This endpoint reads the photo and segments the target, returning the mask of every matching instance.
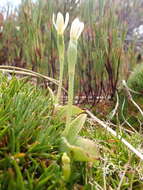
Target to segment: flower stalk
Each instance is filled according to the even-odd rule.
[[[64,40],[64,36],[62,35],[58,35],[57,40],[57,44],[59,56],[60,68],[59,83],[57,94],[56,100],[55,104],[59,104],[60,102],[61,93],[62,87],[63,76],[64,68],[64,59],[65,49]]]
[[[68,135],[68,132],[70,128],[71,119],[72,113],[72,109],[74,93],[74,79],[75,71],[75,67],[77,60],[77,41],[70,40],[69,44],[68,53],[67,51],[68,61],[68,73],[69,77],[68,86],[68,107],[66,123],[66,127],[63,133],[65,137],[66,136]]]
[[[77,60],[77,47],[78,39],[82,32],[84,28],[84,23],[80,22],[78,18],[76,18],[72,23],[70,33],[70,40],[67,54],[68,62],[68,73],[69,77],[68,86],[68,109],[67,114],[66,125],[65,129],[63,133],[64,136],[68,136],[68,133],[70,128],[70,124],[72,120],[72,109],[74,93],[74,82],[75,68]]]
[[[64,40],[64,32],[68,24],[69,20],[69,15],[70,14],[66,13],[65,22],[64,19],[63,15],[59,12],[57,15],[57,18],[55,22],[55,16],[53,13],[53,24],[55,28],[57,31],[57,44],[59,56],[60,67],[59,84],[58,88],[57,95],[56,99],[55,104],[59,104],[60,102],[61,93],[62,85],[63,76],[64,64],[65,49]]]

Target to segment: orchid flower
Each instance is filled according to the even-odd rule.
[[[57,32],[59,35],[63,35],[64,32],[68,24],[69,20],[69,13],[66,13],[65,20],[64,22],[64,18],[61,12],[60,11],[57,15],[56,22],[55,21],[55,14],[53,14],[53,22],[54,26],[57,31]]]
[[[84,23],[79,21],[79,19],[78,18],[74,19],[74,21],[72,23],[70,33],[70,39],[73,40],[77,41],[82,32],[84,28]]]

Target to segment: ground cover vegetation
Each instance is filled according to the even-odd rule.
[[[143,157],[142,130],[143,114],[142,91],[143,67],[141,61],[141,54],[142,46],[137,35],[132,34],[134,28],[141,24],[143,7],[141,0],[134,1],[130,0],[118,1],[110,0],[89,0],[85,1],[63,0],[37,0],[36,4],[28,0],[23,0],[19,8],[12,11],[10,8],[1,9],[0,22],[0,124],[0,190],[7,190],[56,190],[76,190],[80,189],[87,190],[136,190],[143,189]]]

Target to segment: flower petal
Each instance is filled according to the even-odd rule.
[[[61,12],[60,11],[57,15],[56,26],[57,24],[57,30],[59,34],[62,34],[64,31],[64,18]]]
[[[72,22],[70,33],[70,37],[71,39],[75,37],[76,35],[76,31],[79,21],[79,19],[77,18],[73,20],[75,21]]]
[[[84,28],[84,23],[82,21],[79,25],[79,31],[78,29],[77,39],[78,39],[82,32]]]
[[[74,21],[72,23],[70,33],[70,38],[77,41],[79,37],[80,36],[82,31],[83,31],[84,27],[84,23],[79,21],[79,19],[78,18],[74,19]]]
[[[67,12],[65,17],[64,30],[65,30],[68,24],[69,20],[69,13]]]
[[[52,21],[54,26],[57,31],[57,26],[55,22],[55,14],[53,12]]]

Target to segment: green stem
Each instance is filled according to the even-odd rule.
[[[64,59],[61,59],[60,62],[60,70],[59,83],[57,95],[56,102],[56,104],[59,104],[60,103],[60,99],[62,87],[63,74],[64,64]]]
[[[77,42],[75,41],[70,41],[68,51],[68,73],[69,77],[68,88],[68,107],[67,114],[66,125],[65,129],[63,133],[64,136],[67,136],[68,134],[69,128],[70,130],[70,125],[72,118],[72,109],[74,93],[74,79],[75,71],[75,67],[77,60]]]
[[[64,36],[62,35],[58,35],[57,43],[59,55],[60,69],[59,84],[57,93],[56,102],[54,103],[58,104],[60,103],[60,99],[62,87],[63,76],[64,66],[64,54],[65,50],[64,43]]]
[[[68,107],[67,116],[66,123],[66,127],[63,133],[64,133],[64,136],[67,136],[68,134],[69,128],[70,130],[70,126],[72,115],[72,107],[73,101],[74,87],[74,73],[71,73],[69,79],[68,86],[69,84],[68,89]]]

